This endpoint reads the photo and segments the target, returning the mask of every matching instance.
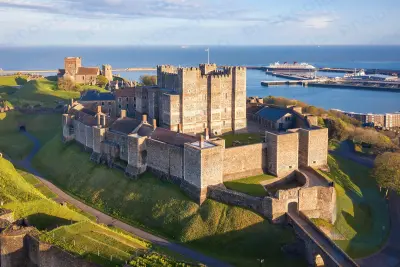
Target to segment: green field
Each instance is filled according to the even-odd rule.
[[[262,138],[260,134],[229,134],[221,136],[225,141],[225,145],[227,148],[232,147],[234,146],[234,142],[240,142],[240,145],[244,145],[260,143],[262,142]]]
[[[338,211],[337,220],[334,226],[334,230],[338,232],[347,239],[334,241],[352,257],[357,258],[367,256],[379,250],[386,240],[390,228],[388,207],[383,193],[380,192],[374,179],[370,176],[369,169],[351,161],[338,157],[331,157],[330,155],[329,160],[330,173],[320,172],[327,176],[335,182],[337,194],[337,207]]]
[[[26,83],[27,81],[27,76],[21,75],[22,76],[15,75],[11,75],[9,76],[0,76],[0,86],[13,86],[22,85]]]
[[[80,94],[79,92],[75,92],[58,90],[56,82],[45,79],[40,79],[38,80],[34,80],[27,83],[21,88],[16,92],[9,97],[9,101],[15,106],[35,105],[39,105],[47,107],[56,107],[60,101],[65,103],[69,102],[71,98],[79,98]]]
[[[159,180],[147,174],[137,181],[130,180],[119,171],[96,165],[89,160],[90,155],[83,152],[79,146],[74,144],[66,145],[59,141],[61,136],[57,136],[47,144],[34,159],[34,165],[49,179],[60,187],[98,209],[102,210],[131,224],[140,226],[186,244],[207,254],[234,264],[238,266],[258,266],[256,258],[263,258],[268,259],[269,266],[304,266],[303,259],[288,258],[281,250],[282,245],[292,242],[294,238],[293,230],[279,226],[272,225],[266,220],[252,212],[241,208],[228,206],[223,204],[208,200],[200,207],[183,194],[177,186]]]
[[[54,137],[55,133],[61,128],[61,114],[30,115],[22,114],[16,111],[4,113],[0,113],[0,150],[15,160],[20,160],[26,157],[33,148],[33,143],[19,131],[19,125],[25,125],[27,130],[37,138],[38,138],[41,144],[45,144]]]
[[[247,194],[252,196],[261,197],[266,196],[267,194],[266,190],[264,188],[260,183],[267,180],[275,179],[276,177],[269,175],[265,174],[259,176],[251,177],[233,181],[228,182],[224,182],[224,185],[229,189]]]

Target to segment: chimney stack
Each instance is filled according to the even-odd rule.
[[[71,107],[73,107],[74,101],[73,97],[71,100]]]
[[[121,113],[120,118],[123,119],[127,117],[127,113],[126,110],[121,110]]]
[[[97,116],[97,126],[99,126],[100,128],[101,124],[101,115],[99,114],[95,115]]]
[[[142,116],[142,122],[146,122],[147,124],[147,116],[148,115],[144,114]]]
[[[156,129],[157,127],[157,120],[155,119],[153,119],[153,128]]]
[[[209,140],[209,129],[207,128],[205,128],[205,139],[208,140]]]
[[[102,122],[102,126],[105,127],[106,127],[106,115],[102,115],[102,120],[103,118]]]
[[[199,147],[202,149],[203,147],[204,149],[204,136],[202,135],[200,135]]]
[[[102,113],[102,108],[99,104],[99,106],[97,106],[97,113]]]

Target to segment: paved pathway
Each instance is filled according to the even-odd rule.
[[[400,267],[400,196],[395,193],[391,193],[389,199],[389,209],[391,225],[391,229],[388,240],[384,247],[378,252],[373,255],[362,259],[358,259],[357,261],[361,267]],[[358,154],[354,152],[349,142],[343,142],[340,148],[336,151],[331,151],[331,154],[338,155],[345,158],[349,159],[369,168],[373,168],[374,164],[374,160],[372,158],[359,156]]]
[[[113,225],[143,239],[147,240],[151,243],[165,247],[175,252],[202,263],[208,266],[224,267],[228,267],[232,266],[228,264],[207,256],[178,244],[159,237],[127,224],[97,210],[81,202],[67,194],[50,182],[45,179],[39,172],[32,167],[31,162],[34,156],[37,154],[41,147],[40,142],[35,137],[25,131],[23,134],[34,143],[34,147],[31,153],[22,161],[15,163],[21,166],[34,175],[54,193],[58,195],[58,199],[72,204],[85,212],[97,217],[99,222],[108,225]]]

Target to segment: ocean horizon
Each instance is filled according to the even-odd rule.
[[[216,46],[199,45],[165,46],[159,46],[80,46],[14,47],[0,47],[0,68],[4,70],[47,70],[63,68],[63,59],[68,56],[80,56],[84,66],[96,66],[101,67],[102,64],[110,64],[114,68],[145,67],[154,67],[158,65],[193,66],[207,62],[207,53],[205,49],[210,48],[210,62],[220,65],[265,66],[275,62],[306,62],[317,67],[333,67],[400,70],[400,46],[392,45],[352,45],[338,46],[334,45],[308,46]],[[264,97],[270,95],[295,99],[327,109],[335,108],[347,111],[370,113],[383,113],[400,111],[400,93],[330,88],[307,88],[299,86],[287,86],[261,87],[261,80],[276,79],[260,71],[249,70],[247,77],[247,95]],[[155,72],[123,72],[119,73],[122,77],[133,80],[138,80],[141,75],[156,73]],[[329,74],[338,76],[341,74]]]

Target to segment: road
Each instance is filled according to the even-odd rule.
[[[389,210],[391,225],[391,229],[388,240],[384,247],[378,252],[368,257],[356,260],[361,267],[400,267],[400,196],[395,193],[391,193],[389,197]],[[367,157],[362,157],[355,153],[352,148],[350,142],[344,142],[340,148],[336,151],[331,151],[331,154],[338,155],[345,158],[356,162],[360,164],[369,168],[373,168],[374,164],[374,159]]]
[[[39,141],[33,136],[27,132],[22,133],[34,143],[34,147],[30,154],[22,161],[15,163],[34,175],[54,193],[57,194],[60,200],[70,203],[82,210],[98,218],[98,222],[107,225],[112,225],[131,233],[136,236],[137,236],[154,244],[168,248],[170,250],[180,254],[197,262],[200,262],[208,266],[224,267],[228,267],[232,266],[228,264],[202,254],[179,244],[171,242],[165,239],[159,237],[127,224],[97,210],[85,204],[65,193],[59,188],[47,180],[36,170],[32,166],[31,162],[35,155],[39,152],[41,145]]]

